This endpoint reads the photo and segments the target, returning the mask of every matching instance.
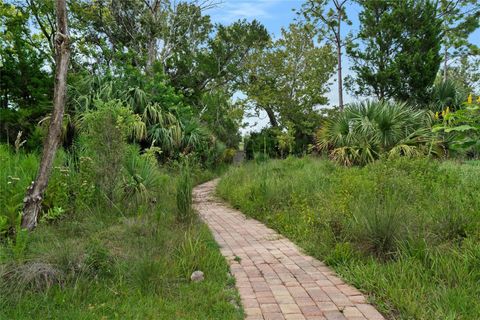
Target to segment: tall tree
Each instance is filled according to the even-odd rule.
[[[66,0],[56,0],[55,4],[56,16],[56,32],[54,41],[55,45],[55,76],[53,106],[53,111],[50,120],[48,134],[44,143],[41,161],[36,179],[28,189],[24,200],[24,204],[21,227],[30,230],[34,229],[37,224],[38,215],[40,211],[43,198],[51,172],[55,156],[60,140],[66,95],[67,76],[70,54],[68,31]]]
[[[244,63],[253,50],[263,46],[268,42],[269,36],[264,26],[257,21],[239,20],[227,26],[212,23],[205,11],[217,2],[210,0],[197,0],[185,2],[162,0],[130,0],[112,1],[72,0],[75,5],[73,10],[76,34],[80,34],[76,47],[80,54],[77,61],[92,61],[86,66],[100,74],[107,70],[120,74],[134,69],[152,76],[153,66],[158,64],[156,71],[165,74],[176,89],[181,92],[190,104],[198,107],[203,93],[218,89],[232,91],[242,71]],[[98,57],[93,61],[92,56]]]
[[[206,42],[188,50],[183,50],[181,45],[174,49],[174,55],[169,61],[167,72],[175,86],[181,90],[190,103],[195,105],[203,93],[220,88],[227,89],[232,95],[243,73],[248,59],[256,50],[264,48],[269,40],[268,32],[262,24],[255,20],[249,22],[245,20],[239,20],[227,26],[216,25],[215,32]]]
[[[348,0],[332,0],[332,7],[328,7],[330,0],[308,0],[302,7],[302,11],[301,11],[306,19],[319,26],[321,31],[320,38],[326,37],[325,38],[336,47],[337,57],[337,80],[338,90],[339,108],[343,111],[343,87],[342,64],[342,50],[347,39],[343,40],[341,27],[343,22],[351,26],[351,22],[348,18],[345,9]]]
[[[471,33],[480,27],[480,7],[477,0],[440,0],[437,2],[438,10],[438,17],[442,22],[442,35],[443,57],[443,81],[447,81],[449,66],[460,59],[473,55],[480,55],[480,49],[476,45],[469,42],[468,39]]]
[[[356,75],[354,93],[367,96],[375,95],[378,99],[388,99],[392,98],[417,102],[425,101],[428,97],[428,90],[433,84],[441,62],[441,57],[439,53],[441,41],[441,22],[437,17],[436,6],[429,0],[414,1],[410,0],[387,1],[369,0],[360,1],[363,7],[359,17],[361,24],[357,42],[346,49],[353,60],[352,68]]]
[[[28,7],[20,4],[10,4],[0,1],[0,29],[2,33],[0,40],[0,133],[1,140],[13,141],[20,130],[25,138],[26,136],[31,147],[38,142],[30,139],[36,123],[48,113],[51,107],[53,83],[51,73],[45,68],[49,63],[51,54],[49,50],[44,51],[41,43],[46,41],[29,26],[33,23],[31,13]]]
[[[267,49],[261,50],[251,57],[244,83],[241,89],[247,96],[247,102],[256,109],[266,111],[272,127],[286,127],[289,122],[298,133],[310,134],[316,125],[316,121],[319,115],[317,107],[328,102],[325,94],[328,90],[328,82],[334,71],[335,63],[332,47],[328,45],[319,46],[315,44],[316,29],[311,25],[293,24],[287,29],[283,29],[281,38],[276,41]]]

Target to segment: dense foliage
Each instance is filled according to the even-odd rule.
[[[402,159],[374,163],[361,168],[347,168],[325,161],[308,158],[300,159],[290,158],[259,164],[251,163],[239,168],[232,168],[219,183],[218,193],[233,205],[252,217],[260,220],[296,242],[309,253],[327,262],[344,278],[366,293],[381,311],[396,319],[475,319],[480,311],[478,292],[480,248],[480,200],[477,194],[480,187],[480,165],[476,162],[462,164],[451,162],[442,163],[425,159],[418,160]]]
[[[304,246],[310,253],[327,261],[352,283],[371,294],[376,305],[393,317],[428,319],[473,318],[480,313],[478,301],[479,261],[479,167],[477,163],[437,162],[437,158],[478,159],[480,155],[480,113],[478,48],[468,38],[478,28],[480,11],[475,0],[402,0],[394,1],[360,0],[358,34],[348,34],[340,27],[351,23],[347,13],[351,0],[306,0],[296,20],[275,37],[257,20],[239,20],[226,24],[214,23],[208,13],[216,1],[118,0],[0,0],[0,275],[0,317],[11,319],[51,318],[72,319],[134,318],[187,319],[239,319],[243,315],[227,267],[206,227],[197,218],[192,207],[192,188],[196,183],[211,178],[234,159],[242,140],[246,157],[255,161],[229,172],[219,186],[220,194],[247,213],[264,221]],[[345,47],[352,63],[349,84],[355,94],[372,99],[343,105],[342,60]],[[29,202],[41,205],[38,229],[30,233],[20,227],[22,206]],[[266,117],[270,125],[243,138],[240,133],[245,113]],[[337,71],[339,107],[327,108],[330,82]],[[42,191],[31,197],[24,195],[39,171],[43,174]],[[317,152],[337,162],[293,159],[290,155],[304,155]],[[205,272],[205,282],[189,283],[190,272],[199,269]],[[69,80],[65,107],[61,91],[54,90],[65,76]],[[70,51],[70,65],[59,63],[63,51]],[[43,155],[55,156],[53,168]],[[268,158],[287,158],[283,163]],[[57,153],[57,136],[62,140]]]
[[[433,131],[438,132],[443,132],[447,141],[449,142],[450,149],[454,154],[474,158],[478,158],[480,155],[480,96],[475,103],[472,95],[469,95],[467,102],[460,108],[453,112],[452,113],[448,107],[440,113],[438,111],[435,116],[438,120],[439,123],[434,126]]]
[[[233,283],[227,272],[228,268],[206,226],[194,220],[188,225],[178,224],[176,217],[176,188],[179,172],[159,169],[154,158],[147,155],[140,156],[137,149],[126,145],[120,149],[96,146],[95,151],[110,152],[90,159],[92,145],[87,144],[77,160],[62,151],[58,154],[44,204],[44,211],[38,228],[32,233],[12,229],[19,223],[18,207],[25,189],[35,175],[40,160],[34,154],[16,153],[5,145],[0,145],[0,194],[0,300],[1,318],[10,319],[52,318],[73,319],[95,319],[114,316],[125,319],[144,318],[171,319],[180,316],[184,319],[242,319],[241,311],[236,307],[237,295],[232,287]],[[108,169],[107,164],[97,161],[111,156],[120,156],[118,174]],[[206,281],[193,285],[189,281],[190,273],[199,269],[205,273]],[[195,182],[211,179],[211,175],[192,167],[192,175]],[[108,185],[106,179],[117,179],[117,185]],[[107,192],[114,192],[113,200],[105,197]],[[14,237],[6,240],[7,233]]]
[[[410,157],[440,152],[436,138],[431,129],[432,116],[423,110],[416,110],[403,103],[374,102],[370,101],[365,103],[349,105],[344,111],[325,121],[323,126],[317,133],[317,146],[320,151],[326,151],[333,160],[346,165],[358,164],[363,165],[376,160],[384,156],[390,158],[405,156]]]
[[[363,7],[359,16],[361,28],[357,36],[361,44],[355,43],[349,47],[349,53],[353,60],[353,69],[356,73],[354,89],[355,93],[367,96],[375,96],[379,99],[395,99],[419,103],[428,99],[428,90],[432,85],[438,72],[441,60],[440,53],[441,22],[436,15],[436,8],[433,2],[427,1],[411,1],[407,0],[395,1],[384,1],[369,0],[361,2]]]

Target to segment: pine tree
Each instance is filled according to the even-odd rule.
[[[348,48],[348,52],[353,60],[352,68],[356,75],[356,87],[352,89],[357,94],[367,96],[375,96],[379,99],[393,99],[421,102],[427,98],[428,90],[433,84],[441,62],[441,58],[439,53],[441,44],[441,21],[437,17],[436,6],[428,0],[422,1],[402,0],[394,1],[364,0],[359,2],[364,6],[360,16],[361,29],[358,34],[358,41]]]

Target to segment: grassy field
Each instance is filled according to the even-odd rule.
[[[218,319],[243,319],[233,278],[228,274],[228,267],[207,227],[197,219],[191,224],[179,223],[175,217],[176,207],[176,175],[159,172],[161,187],[154,191],[157,201],[154,205],[136,204],[120,206],[120,202],[113,204],[99,200],[96,205],[84,206],[76,205],[74,212],[69,211],[54,219],[40,222],[36,230],[29,234],[18,232],[14,236],[0,238],[0,319]],[[0,157],[4,165],[0,169],[2,206],[11,202],[8,197],[21,191],[29,182],[38,162],[36,155],[14,155],[4,148],[0,149]],[[51,202],[62,203],[59,191],[65,183],[74,183],[73,176],[62,180],[58,161],[45,202],[46,207]],[[202,270],[205,274],[205,281],[197,283],[190,282],[190,274],[195,270]],[[211,174],[196,173],[197,182],[211,178]],[[0,216],[9,217],[3,211]]]
[[[231,169],[221,180],[217,192],[234,206],[252,217],[260,220],[296,242],[310,254],[323,260],[331,266],[347,281],[369,294],[369,299],[385,314],[393,319],[479,319],[480,308],[480,163],[439,162],[427,159],[413,160],[380,161],[362,168],[355,167],[349,168],[337,166],[327,161],[311,158],[290,158],[285,160],[274,160],[263,163],[250,162],[241,167]]]

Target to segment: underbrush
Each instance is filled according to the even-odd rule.
[[[108,172],[108,163],[103,166],[87,153],[78,153],[76,159],[60,150],[46,195],[41,220],[35,230],[29,233],[18,228],[22,197],[28,184],[34,179],[39,157],[31,154],[15,153],[0,144],[0,155],[3,165],[0,171],[1,205],[8,210],[0,213],[1,221],[6,221],[0,236],[0,319],[241,319],[242,312],[238,305],[238,296],[227,265],[207,227],[194,216],[186,223],[177,222],[176,188],[181,171],[173,167],[161,169],[145,155],[140,155],[138,148],[130,145],[122,155],[121,172]],[[193,184],[210,178],[215,173],[195,167],[191,171]],[[93,171],[116,175],[114,188],[108,184],[99,184]],[[189,278],[194,270],[202,270],[205,275],[205,281],[194,283]]]
[[[361,168],[347,168],[313,158],[289,158],[282,161],[271,161],[261,164],[249,163],[242,167],[232,168],[222,179],[217,190],[220,195],[248,215],[264,222],[296,242],[312,255],[323,260],[331,266],[346,280],[364,291],[381,311],[396,319],[476,319],[480,313],[480,196],[480,169],[477,163],[436,162],[429,159],[380,161]]]

